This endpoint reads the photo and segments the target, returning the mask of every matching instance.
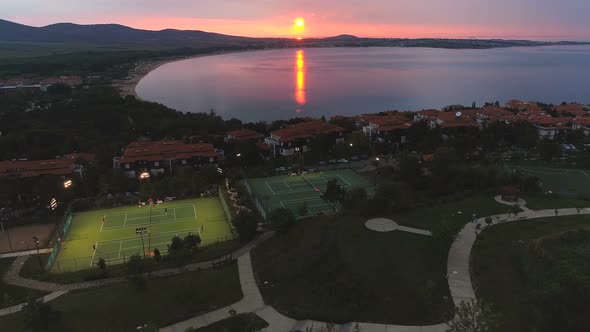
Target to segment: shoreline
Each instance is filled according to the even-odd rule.
[[[123,98],[127,96],[132,96],[141,101],[146,101],[138,96],[136,89],[139,82],[151,72],[166,64],[184,60],[212,56],[258,51],[262,51],[264,50],[244,50],[224,52],[217,52],[204,54],[184,56],[174,57],[164,59],[144,60],[140,61],[137,66],[130,71],[127,78],[123,80],[115,81],[110,85],[114,86],[120,90],[120,94]]]

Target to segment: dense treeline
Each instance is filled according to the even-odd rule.
[[[15,76],[31,74],[40,75],[61,75],[59,74],[90,76],[105,75],[111,78],[122,78],[131,68],[132,63],[158,58],[191,56],[195,55],[237,50],[262,48],[261,45],[209,46],[196,48],[190,47],[182,47],[162,49],[160,45],[146,45],[144,50],[139,46],[135,49],[131,48],[118,51],[102,51],[97,47],[85,52],[75,52],[63,54],[56,54],[33,57],[19,57],[3,59],[0,63],[0,74],[4,76]]]

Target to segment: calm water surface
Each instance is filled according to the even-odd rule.
[[[206,112],[212,109],[227,119],[234,117],[246,121],[286,119],[297,116],[348,115],[396,109],[401,110],[418,110],[428,108],[439,108],[452,104],[470,104],[475,100],[479,105],[486,101],[506,101],[510,99],[537,100],[549,103],[568,101],[590,103],[590,46],[566,46],[562,47],[515,48],[483,50],[453,50],[418,48],[355,48],[291,49],[248,52],[195,58],[166,64],[147,75],[137,86],[137,93],[143,99],[161,103],[178,110],[188,112]]]

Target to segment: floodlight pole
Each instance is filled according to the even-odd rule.
[[[146,230],[146,228],[144,227],[138,227],[140,228],[136,228],[136,234],[139,234],[141,238],[142,244],[143,254],[145,258],[146,255],[145,250],[145,246],[144,241],[143,234]]]
[[[35,243],[37,254],[38,259],[40,268],[40,272],[41,271],[43,270],[42,263],[39,250],[39,241],[37,237],[35,236],[33,236],[34,241]]]
[[[151,252],[151,231],[148,231],[148,252],[152,253]]]

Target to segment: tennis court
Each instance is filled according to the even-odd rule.
[[[216,197],[189,200],[166,202],[160,205],[134,206],[75,213],[73,217],[71,229],[53,267],[52,272],[76,271],[94,266],[100,258],[105,259],[107,265],[123,263],[131,256],[137,254],[150,254],[155,247],[163,254],[167,252],[167,248],[174,236],[184,237],[190,234],[197,234],[201,237],[203,246],[213,243],[228,240],[233,238],[230,224],[224,211],[220,199]]]
[[[304,205],[307,209],[307,215],[312,215],[334,211],[334,205],[321,197],[326,190],[329,181],[334,180],[340,185],[349,190],[356,187],[365,188],[369,194],[373,194],[374,190],[374,186],[367,180],[350,169],[340,170],[310,173],[304,175],[282,176],[278,176],[266,178],[249,179],[248,181],[253,195],[264,211],[268,212],[281,207],[292,210],[296,215],[300,215],[300,210]]]
[[[590,171],[581,169],[561,168],[556,168],[548,166],[542,166],[519,164],[508,164],[509,169],[515,172],[531,176],[535,176],[539,178],[544,191],[551,191],[556,194],[568,196],[574,196],[581,195],[590,196]]]

